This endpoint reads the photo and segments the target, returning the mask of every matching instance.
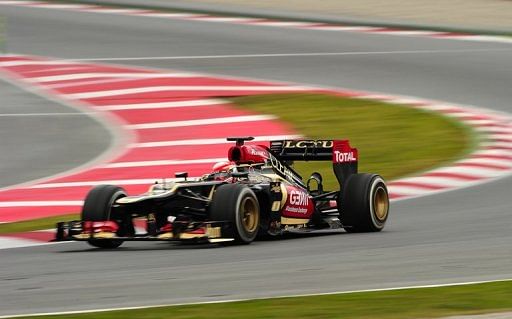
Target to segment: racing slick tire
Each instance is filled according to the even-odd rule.
[[[362,173],[364,174],[353,174],[347,180],[340,194],[341,202],[338,203],[338,207],[341,207],[340,220],[346,231],[350,233],[359,232],[378,232],[383,229],[387,220],[389,212],[389,197],[387,188],[385,182],[381,176],[374,174]]]
[[[250,244],[256,237],[258,233],[260,220],[260,209],[257,197],[251,189],[245,185],[235,184],[225,184],[218,187],[213,196],[210,208],[210,219],[213,221],[226,221],[230,223],[221,227],[221,236],[224,238],[234,238],[236,244]]]
[[[81,221],[102,221],[111,220],[111,212],[114,201],[122,197],[126,197],[126,192],[120,187],[112,185],[98,185],[91,190],[87,195],[85,199],[81,214]],[[91,239],[87,242],[92,246],[99,248],[111,249],[119,247],[123,242],[122,240],[108,239]]]

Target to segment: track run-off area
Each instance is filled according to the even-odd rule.
[[[257,242],[248,247],[202,249],[137,242],[115,252],[92,251],[79,243],[0,250],[4,265],[0,277],[6,288],[0,294],[2,314],[72,310],[232,299],[506,278],[511,276],[509,177],[512,166],[512,124],[505,83],[511,77],[506,71],[511,46],[504,41],[477,36],[448,34],[412,34],[398,30],[326,29],[331,26],[307,25],[262,21],[223,20],[219,17],[178,16],[171,13],[141,12],[135,15],[132,9],[96,9],[82,12],[73,6],[34,2],[2,1],[1,12],[11,18],[9,46],[14,53],[0,56],[0,73],[9,83],[68,105],[110,126],[118,147],[109,150],[105,159],[76,171],[3,189],[0,193],[0,221],[4,222],[79,211],[85,192],[94,185],[106,183],[121,184],[131,193],[146,191],[148,184],[183,170],[195,177],[209,170],[213,163],[226,158],[226,135],[253,135],[261,142],[299,134],[271,116],[238,111],[221,97],[286,92],[319,92],[395,103],[442,113],[464,122],[477,132],[479,143],[469,156],[449,166],[389,183],[394,202],[389,227],[381,234],[318,236],[271,242]],[[36,233],[31,240],[2,239],[7,247],[30,246],[49,235]],[[47,43],[25,41],[27,20],[40,28],[37,32]],[[68,34],[80,34],[97,24],[103,31],[92,34],[84,47],[83,40],[70,38]],[[158,38],[175,33],[169,48]],[[208,45],[203,34],[220,46]],[[52,27],[55,23],[67,26],[67,30]],[[389,80],[394,71],[403,76]],[[345,72],[327,71],[338,66]],[[448,70],[461,73],[450,77]]]

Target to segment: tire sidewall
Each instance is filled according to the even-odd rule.
[[[386,185],[384,180],[380,175],[374,174],[363,173],[351,175],[348,179],[345,185],[345,189],[342,190],[340,195],[342,200],[337,203],[341,209],[340,219],[346,227],[344,227],[347,232],[376,232],[381,231],[384,227],[389,214],[389,198]],[[379,220],[376,215],[374,204],[374,199],[376,192],[380,188],[384,189],[387,199],[387,209],[386,216],[383,220]]]
[[[387,188],[383,179],[383,178],[378,175],[372,179],[367,197],[369,204],[370,214],[370,219],[374,228],[377,230],[381,230],[383,229],[389,215],[389,196],[387,196],[387,204],[388,210],[384,219],[380,221],[377,217],[374,205],[374,199],[376,191],[381,188],[388,194]]]
[[[115,201],[123,197],[125,197],[127,196],[126,192],[122,189],[121,188],[115,192],[110,199],[107,205],[108,209],[107,220],[110,220],[111,217],[112,207]]]
[[[86,197],[82,211],[82,221],[106,221],[111,219],[112,206],[117,199],[127,196],[127,195],[124,189],[120,187],[112,185],[99,185],[90,191]],[[111,249],[119,247],[123,242],[122,240],[110,239],[91,239],[87,242],[92,246],[105,249]]]
[[[210,220],[215,221],[222,221],[226,222],[222,227],[222,238],[234,238],[236,244],[249,244],[255,239],[259,231],[259,227],[258,223],[254,232],[249,233],[245,231],[245,228],[242,222],[243,216],[243,212],[240,207],[241,204],[244,198],[251,197],[255,200],[255,204],[258,210],[258,220],[260,220],[260,207],[259,202],[255,194],[247,185],[226,183],[221,185],[215,190],[209,210]]]
[[[252,190],[247,187],[243,187],[237,197],[236,204],[235,218],[234,223],[235,223],[234,227],[236,227],[236,232],[242,241],[247,243],[253,241],[256,237],[258,233],[258,227],[251,233],[247,232],[244,226],[242,221],[243,215],[241,204],[244,199],[248,197],[252,197],[256,206],[258,219],[257,223],[259,226],[260,218],[260,209],[258,201],[256,196]]]
[[[111,216],[112,206],[115,201],[116,200],[122,197],[126,197],[127,195],[124,189],[120,187],[112,185],[99,185],[91,190],[86,197],[82,210],[81,219],[85,221],[101,221],[110,220]]]

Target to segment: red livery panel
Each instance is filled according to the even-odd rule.
[[[300,188],[290,185],[286,185],[287,194],[287,198],[284,206],[282,209],[282,217],[298,218],[309,219],[312,215],[314,211],[314,207],[312,197],[305,191]]]
[[[356,148],[351,147],[348,140],[334,140],[333,143],[333,163],[337,163],[358,162],[358,152]]]
[[[235,162],[239,164],[250,164],[263,163],[270,158],[268,149],[264,146],[260,145],[242,145],[240,146],[234,146],[229,149],[228,156],[229,160]]]

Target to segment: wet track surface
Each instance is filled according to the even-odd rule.
[[[96,251],[79,242],[20,249],[0,250],[0,314],[69,310],[198,301],[361,289],[512,277],[512,249],[510,189],[512,177],[464,190],[394,203],[387,229],[381,234],[343,234],[296,238],[278,241],[257,242],[252,245],[226,248],[169,245],[164,243],[128,243],[117,251]],[[96,58],[190,56],[320,52],[367,52],[359,55],[342,56],[274,57],[116,61],[109,62],[269,79],[408,95],[474,105],[512,112],[510,85],[512,81],[512,45],[341,33],[320,32],[142,18],[3,7],[0,12],[8,21],[8,47],[11,52],[70,58]],[[83,150],[95,154],[106,146],[100,145],[83,146]],[[6,172],[7,179],[14,183],[24,181],[27,177],[16,179],[15,173]],[[80,128],[95,130],[93,122],[86,122]],[[34,162],[55,163],[38,157]],[[424,53],[391,53],[412,50]],[[54,137],[44,142],[54,143]]]

